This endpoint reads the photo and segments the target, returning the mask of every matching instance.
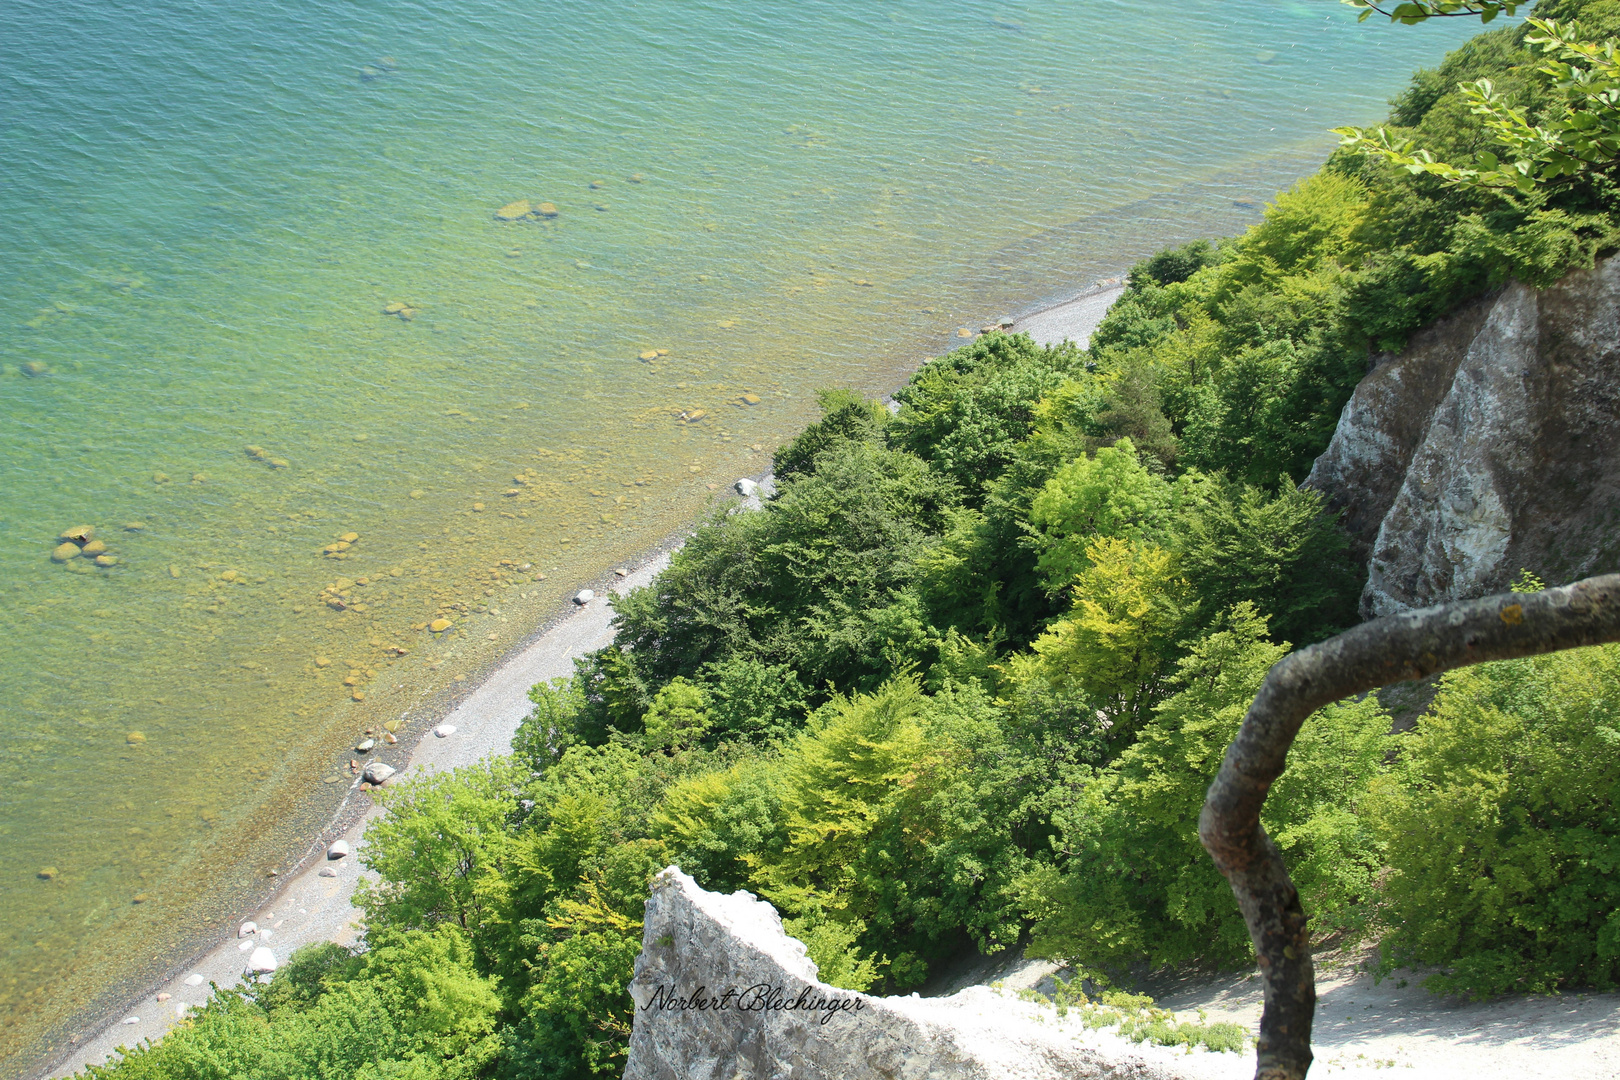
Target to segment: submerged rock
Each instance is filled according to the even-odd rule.
[[[52,560],[59,563],[64,563],[78,557],[82,554],[82,549],[76,544],[69,542],[64,542],[54,549],[51,556]]]
[[[520,220],[529,216],[533,212],[533,207],[529,200],[525,199],[515,201],[505,205],[495,212],[496,220],[509,222]]]

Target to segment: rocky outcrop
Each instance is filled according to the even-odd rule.
[[[1368,561],[1369,575],[1360,603],[1366,618],[1504,590],[1527,568],[1553,585],[1620,568],[1620,258],[1616,257],[1541,291],[1516,283],[1476,300],[1416,335],[1402,354],[1378,356],[1343,411],[1334,437],[1305,483],[1327,494]]]
[[[974,987],[946,998],[872,997],[822,984],[802,944],[786,935],[775,909],[745,892],[722,895],[706,891],[672,866],[655,877],[645,916],[643,947],[630,988],[636,1009],[625,1076],[627,1080],[894,1080],[901,1078],[1051,1080],[1097,1077],[1113,1080],[1236,1080],[1253,1074],[1250,1055],[1138,1046],[1107,1032],[1060,1020],[1052,1009],[985,987]]]

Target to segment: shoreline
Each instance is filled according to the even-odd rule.
[[[360,914],[351,902],[362,873],[359,862],[365,828],[384,811],[361,791],[356,776],[325,828],[290,864],[278,887],[256,902],[244,918],[264,929],[242,938],[236,925],[215,927],[186,962],[173,965],[164,977],[84,1027],[90,1034],[58,1051],[29,1080],[54,1080],[115,1059],[120,1049],[159,1039],[190,1009],[209,999],[214,984],[233,987],[244,974],[247,958],[260,944],[271,949],[279,963],[303,945],[326,941],[352,946],[360,937]],[[590,603],[580,607],[565,599],[563,609],[537,623],[528,635],[488,669],[466,693],[443,706],[412,742],[395,748],[404,758],[391,782],[429,771],[444,771],[510,752],[512,736],[530,709],[527,693],[534,684],[573,673],[572,658],[613,641],[612,610],[606,599],[649,583],[684,542],[689,526],[666,537],[626,565],[626,576],[609,575],[581,585],[598,593]],[[1123,289],[1122,276],[1093,283],[1056,301],[1046,301],[1014,318],[1010,333],[1028,332],[1041,345],[1073,338],[1083,349],[1091,332]],[[335,862],[321,857],[339,839],[347,843],[352,854]],[[449,737],[435,738],[431,732],[442,723],[456,728]],[[735,507],[759,507],[757,495],[735,499]],[[968,343],[964,340],[949,340],[949,349]],[[769,474],[750,478],[763,483]]]
[[[233,987],[244,973],[252,948],[269,947],[280,963],[301,946],[326,940],[351,945],[359,938],[360,911],[351,902],[363,871],[358,862],[366,826],[384,811],[360,790],[361,777],[354,777],[338,810],[321,834],[292,864],[276,889],[255,905],[246,917],[269,932],[239,938],[237,925],[215,927],[187,962],[173,966],[165,977],[86,1026],[89,1035],[59,1052],[29,1076],[38,1080],[68,1076],[116,1057],[119,1048],[161,1038],[184,1015],[177,1008],[199,1006],[211,996],[213,984]],[[650,582],[684,541],[684,531],[666,537],[624,567],[630,572],[579,584],[598,593],[586,606],[567,605],[540,623],[469,690],[431,718],[414,743],[393,748],[405,758],[391,782],[431,771],[445,771],[510,751],[511,738],[531,707],[526,693],[536,683],[572,673],[574,657],[611,643],[613,612],[606,599]],[[322,857],[330,844],[345,840],[352,854],[336,862]],[[444,738],[433,737],[434,726],[452,723],[456,732]]]

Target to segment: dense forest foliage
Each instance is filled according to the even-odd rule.
[[[266,984],[226,990],[162,1041],[92,1074],[136,1078],[452,1077],[565,1078],[619,1075],[633,1012],[627,992],[650,874],[673,862],[713,890],[749,889],[775,903],[831,983],[857,989],[908,991],[962,952],[1027,946],[1108,981],[1159,965],[1243,965],[1252,953],[1231,893],[1198,846],[1195,824],[1205,788],[1267,668],[1287,651],[1353,624],[1362,571],[1317,493],[1298,488],[1369,360],[1457,303],[1511,278],[1545,284],[1615,246],[1617,206],[1603,173],[1512,197],[1453,184],[1345,150],[1274,203],[1244,237],[1171,249],[1141,263],[1087,350],[993,332],[922,366],[888,407],[841,390],[822,395],[822,417],[774,455],[779,491],[758,512],[715,511],[652,585],[617,601],[617,643],[581,660],[574,678],[539,688],[511,757],[379,791],[390,812],[368,831],[365,945],[303,949]],[[1307,722],[1265,816],[1323,936],[1382,941],[1387,963],[1431,965],[1436,990],[1477,995],[1620,984],[1620,650],[1608,647],[1454,673],[1413,730],[1397,735],[1375,697],[1329,706]],[[1474,154],[1486,136],[1455,86],[1482,76],[1538,107],[1520,27],[1482,33],[1396,99],[1390,123],[1430,146]],[[1589,16],[1599,34],[1620,30],[1620,4],[1545,0],[1547,14]]]

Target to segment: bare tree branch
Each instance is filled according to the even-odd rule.
[[[1305,718],[1327,704],[1386,685],[1487,661],[1516,658],[1620,640],[1620,574],[1610,574],[1537,593],[1499,595],[1472,601],[1456,602],[1378,619],[1281,659],[1269,672],[1207,795],[1199,824],[1202,843],[1231,885],[1250,930],[1264,982],[1265,1003],[1258,1046],[1256,1080],[1303,1080],[1312,1060],[1310,1041],[1316,996],[1307,917],[1278,850],[1260,826],[1261,807]]]

